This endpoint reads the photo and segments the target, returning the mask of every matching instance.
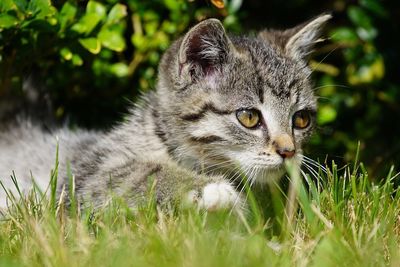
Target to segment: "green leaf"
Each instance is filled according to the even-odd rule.
[[[383,17],[387,17],[388,16],[388,12],[387,11],[383,6],[380,0],[360,0],[360,5],[379,16]]]
[[[237,12],[237,10],[238,12],[241,6],[242,6],[243,0],[233,0],[228,2],[228,7],[229,13],[231,13],[232,14]]]
[[[381,56],[377,56],[374,61],[357,66],[355,64],[351,64],[347,67],[347,71],[348,79],[349,83],[353,85],[368,84],[374,82],[383,78],[385,73],[385,67],[383,59]]]
[[[106,9],[104,5],[98,2],[94,1],[89,1],[86,8],[86,12],[77,23],[72,26],[72,30],[82,34],[84,33],[88,34],[93,31],[93,30],[99,23],[101,20],[105,19],[106,13]]]
[[[44,18],[53,15],[57,12],[55,8],[52,5],[50,1],[51,0],[31,0],[28,5],[27,11],[30,12],[36,16],[36,18]]]
[[[143,35],[135,34],[137,33],[133,34],[131,38],[131,42],[135,47],[135,48],[141,52],[143,52],[147,50],[147,40]]]
[[[68,61],[72,59],[73,55],[73,54],[69,48],[65,47],[60,50],[60,54],[63,59]]]
[[[334,107],[333,107],[329,105],[325,105],[325,106],[320,107],[317,116],[317,121],[319,125],[323,125],[331,122],[335,120],[337,116],[337,112]]]
[[[149,21],[145,23],[144,24],[144,28],[147,35],[151,36],[155,34],[156,33],[159,26],[159,22],[155,20],[150,20],[152,21]]]
[[[361,27],[366,29],[370,29],[372,27],[372,23],[370,18],[365,12],[362,8],[355,6],[351,6],[348,8],[348,12],[347,12],[350,19],[356,26]]]
[[[173,34],[177,32],[177,26],[173,23],[167,20],[163,21],[163,22],[161,26],[162,31],[163,31],[169,34]]]
[[[83,59],[77,54],[73,54],[72,59],[72,61],[73,65],[78,66],[84,65],[83,64]]]
[[[70,23],[73,22],[77,12],[77,7],[69,2],[66,2],[63,6],[59,14],[59,19],[62,30],[63,29]]]
[[[341,27],[332,31],[330,34],[332,40],[338,42],[344,43],[348,43],[352,44],[358,42],[358,37],[356,33],[352,28],[346,27]]]
[[[339,75],[340,71],[337,67],[331,64],[320,62],[316,62],[318,61],[311,60],[309,64],[312,70],[318,72],[322,72],[328,74],[332,76],[336,76]]]
[[[94,54],[98,54],[101,50],[101,44],[99,40],[96,38],[92,37],[90,38],[80,38],[79,40],[80,44],[90,52]]]
[[[115,51],[120,52],[124,50],[126,45],[123,37],[121,33],[115,30],[113,31],[107,28],[103,28],[100,32],[98,36],[98,37],[101,42],[103,46]]]
[[[6,12],[14,9],[14,4],[12,0],[1,0],[0,3],[0,12]]]
[[[25,12],[27,8],[28,4],[28,1],[26,0],[13,0],[14,3],[20,11]]]
[[[164,0],[163,3],[168,9],[173,10],[178,10],[180,7],[181,3],[179,1],[173,0]]]
[[[357,33],[358,35],[362,40],[369,41],[373,40],[377,35],[377,31],[374,27],[371,20],[370,16],[361,8],[356,6],[352,6],[348,8],[348,15],[351,20],[357,27]]]
[[[360,38],[365,41],[371,41],[376,37],[378,33],[376,29],[374,28],[368,28],[370,29],[362,28],[357,28],[357,33]]]
[[[116,63],[110,66],[110,72],[114,74],[115,76],[120,77],[126,77],[129,73],[129,67],[124,63]]]
[[[126,17],[127,13],[127,8],[125,5],[119,4],[117,4],[113,6],[108,15],[107,22],[107,23],[111,24],[116,23],[122,19],[122,18]]]
[[[19,20],[15,17],[8,14],[0,14],[0,29],[3,28],[10,28],[18,24]]]
[[[105,17],[106,15],[106,7],[102,4],[98,2],[94,1],[89,1],[87,5],[86,12],[88,14],[96,14],[101,17]]]
[[[95,13],[88,13],[90,14],[85,14],[77,23],[73,25],[71,29],[79,33],[90,33],[98,24],[101,21],[102,17]]]

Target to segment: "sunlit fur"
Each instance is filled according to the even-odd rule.
[[[305,109],[315,115],[316,101],[310,83],[311,72],[307,65],[305,57],[317,40],[321,26],[329,19],[330,15],[323,15],[292,30],[284,31],[263,31],[257,36],[228,36],[219,21],[212,19],[201,22],[171,46],[164,56],[160,64],[156,91],[148,94],[132,110],[127,121],[106,133],[78,131],[74,133],[67,129],[45,132],[34,126],[12,126],[0,132],[0,177],[6,187],[12,187],[9,177],[13,169],[25,191],[31,184],[31,177],[35,178],[41,188],[45,189],[55,155],[56,135],[58,139],[60,153],[59,192],[67,186],[66,166],[69,161],[76,183],[76,192],[79,198],[89,200],[96,206],[106,203],[110,192],[123,196],[132,207],[141,199],[146,197],[150,177],[156,181],[156,197],[159,205],[179,200],[180,196],[186,192],[199,192],[198,196],[207,191],[216,192],[222,188],[227,188],[226,184],[240,188],[244,174],[254,183],[264,184],[282,176],[284,158],[277,153],[276,141],[283,136],[295,147],[294,159],[299,165],[302,160],[302,145],[312,131],[314,121],[305,129],[297,130],[292,127],[292,117],[295,112]],[[245,128],[237,119],[236,112],[241,109],[256,109],[261,113],[263,124],[254,129]],[[223,183],[223,186],[206,186],[212,183]],[[5,198],[1,198],[0,206],[5,206]],[[206,187],[220,189],[204,191]]]

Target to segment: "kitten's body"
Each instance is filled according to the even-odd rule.
[[[56,152],[57,136],[59,141],[60,175],[59,191],[67,184],[66,167],[69,161],[76,181],[76,192],[79,198],[88,200],[96,206],[104,204],[108,199],[110,191],[125,198],[130,206],[134,206],[144,197],[151,177],[156,180],[156,197],[160,205],[184,199],[194,202],[207,209],[228,207],[241,198],[233,183],[241,173],[247,174],[249,178],[262,184],[283,174],[283,163],[286,157],[292,157],[300,164],[301,145],[311,132],[311,125],[301,131],[294,128],[292,118],[298,110],[315,111],[316,104],[309,82],[310,71],[305,64],[304,57],[317,36],[318,29],[330,16],[322,16],[292,31],[270,33],[264,32],[255,38],[226,36],[221,24],[215,20],[207,20],[197,25],[167,51],[160,65],[157,91],[144,97],[142,102],[132,110],[128,120],[107,133],[78,131],[74,132],[64,129],[53,132],[46,132],[29,125],[8,128],[0,133],[0,180],[9,188],[13,187],[9,178],[13,169],[23,189],[28,189],[31,184],[30,171],[40,187],[44,189],[48,183]],[[248,112],[257,111],[260,117],[258,124],[251,128],[238,121],[238,113],[244,110]],[[5,207],[5,193],[0,193],[0,207]]]

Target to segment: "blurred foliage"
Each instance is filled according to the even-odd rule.
[[[158,63],[162,54],[177,37],[191,25],[207,17],[217,17],[223,20],[228,29],[238,28],[236,13],[241,5],[241,0],[233,0],[227,3],[225,9],[214,8],[207,2],[189,2],[185,0],[167,0],[145,1],[134,0],[120,1],[113,0],[101,1],[72,1],[26,0],[1,0],[0,5],[0,98],[9,95],[23,95],[23,80],[31,75],[45,95],[53,101],[55,115],[61,119],[67,115],[71,122],[91,126],[97,126],[107,124],[119,117],[127,105],[127,99],[131,100],[138,95],[138,91],[146,91],[154,87]]]
[[[400,132],[399,122],[400,114],[400,80],[399,47],[399,41],[392,37],[399,34],[399,19],[400,5],[393,3],[376,0],[361,0],[357,2],[348,2],[340,8],[335,23],[329,32],[331,42],[325,46],[321,48],[319,60],[311,62],[315,69],[319,71],[316,92],[321,98],[318,119],[321,130],[317,136],[311,141],[315,149],[343,157],[346,162],[354,158],[357,148],[357,141],[360,141],[363,159],[368,162],[371,170],[378,173],[385,171],[393,164],[400,166],[400,143],[398,139]]]
[[[316,80],[315,91],[320,97],[320,109],[318,115],[319,129],[311,141],[308,152],[323,159],[327,153],[336,160],[348,161],[354,157],[357,143],[360,139],[364,160],[368,162],[372,171],[383,170],[382,166],[400,162],[400,128],[399,124],[400,112],[399,102],[400,98],[400,44],[396,37],[400,35],[400,1],[361,0],[357,1],[334,0],[330,1],[300,0],[281,1],[241,0],[154,0],[150,1],[130,0],[120,1],[114,0],[100,1],[0,0],[0,100],[12,96],[24,97],[23,80],[30,76],[36,81],[43,97],[51,99],[55,116],[61,121],[67,118],[71,124],[92,127],[108,126],[126,111],[128,100],[134,101],[141,91],[154,89],[158,63],[162,54],[172,42],[190,26],[207,17],[216,17],[222,20],[229,31],[239,32],[252,31],[268,27],[284,28],[293,26],[322,12],[333,12],[334,18],[328,27],[326,36],[331,37],[319,46],[310,62]]]

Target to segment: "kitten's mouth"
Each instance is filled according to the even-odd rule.
[[[253,163],[247,163],[246,161],[245,165],[249,166],[253,165],[255,168],[259,168],[265,170],[278,170],[284,168],[285,159],[281,158],[277,159],[271,160],[257,160]]]
[[[282,160],[282,163],[270,164],[254,164],[254,168],[256,168],[264,171],[273,170],[280,170],[286,168],[284,167],[284,163]]]
[[[286,169],[285,165],[289,162],[292,162],[297,165],[301,165],[301,160],[299,160],[295,155],[294,157],[288,158],[282,158],[278,160],[278,159],[273,162],[269,161],[265,161],[261,162],[259,161],[254,163],[250,163],[246,162],[242,165],[242,169],[246,170],[247,169],[256,169],[263,172],[284,172]]]
[[[285,169],[284,164],[278,164],[274,165],[265,165],[259,166],[261,167],[256,166],[245,174],[246,178],[250,180],[251,181],[251,185],[256,184],[264,185],[265,184],[275,181],[283,176],[286,170]]]

